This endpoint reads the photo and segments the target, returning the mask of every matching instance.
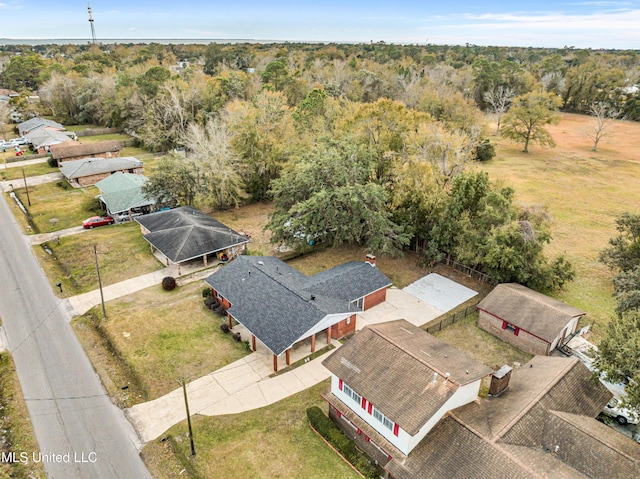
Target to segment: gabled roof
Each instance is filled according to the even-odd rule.
[[[35,117],[18,124],[17,126],[20,136],[22,136],[27,132],[32,131],[38,128],[52,128],[58,130],[65,130],[65,127],[61,124],[51,120],[44,119],[37,117]]]
[[[465,478],[469,477],[534,478],[562,477],[568,479],[638,477],[640,446],[594,419],[612,395],[597,381],[591,381],[588,369],[575,358],[538,356],[512,373],[509,388],[498,398],[482,398],[452,411],[405,457],[394,457],[385,468],[394,476],[410,479]]]
[[[386,416],[411,435],[415,435],[424,424],[450,399],[458,388],[491,374],[491,369],[475,361],[456,349],[444,343],[405,320],[397,320],[366,327],[328,358],[323,361],[323,365],[368,400]]]
[[[139,217],[134,219],[150,232],[143,237],[173,262],[177,263],[193,259],[231,247],[250,242],[248,238],[232,230],[213,218],[190,206],[186,206]]]
[[[142,193],[142,186],[146,183],[147,179],[144,175],[117,172],[101,180],[94,185],[102,192],[100,196],[111,214],[117,214],[127,211],[132,208],[145,206],[154,204],[154,200],[149,198]]]
[[[66,144],[52,145],[50,149],[53,158],[58,160],[72,157],[76,157],[84,155],[88,156],[100,154],[113,151],[120,151],[121,147],[119,141],[115,140],[108,140],[94,143],[86,143]]]
[[[60,172],[68,179],[73,179],[93,175],[131,169],[141,168],[144,163],[134,157],[118,157],[109,159],[99,158],[88,158],[64,162],[60,168]]]
[[[37,128],[23,135],[30,140],[35,150],[36,149],[45,146],[50,146],[61,143],[68,142],[71,144],[77,144],[73,140],[62,131],[50,130],[43,128]]]
[[[296,342],[302,339],[329,315],[341,315],[345,317],[360,310],[351,302],[392,283],[381,272],[367,263],[349,263],[338,267],[335,276],[331,271],[310,277],[304,275],[279,259],[272,257],[241,256],[210,276],[205,281],[233,304],[228,312],[276,355],[280,355]],[[334,288],[328,285],[329,278],[333,278],[340,292],[334,295]],[[361,282],[363,287],[349,288],[349,282]],[[353,278],[348,275],[349,271],[355,272]]]
[[[499,318],[548,342],[552,342],[571,319],[586,314],[585,312],[523,286],[515,283],[498,284],[498,286],[477,305],[479,309]]]

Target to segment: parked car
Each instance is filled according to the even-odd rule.
[[[622,407],[621,406],[621,402],[619,398],[613,397],[605,407],[603,410],[603,413],[615,419],[618,423],[622,425],[631,424],[638,424],[638,416],[634,412]]]
[[[110,225],[114,223],[114,219],[109,216],[104,217],[100,216],[95,216],[87,219],[82,222],[82,226],[86,229],[90,229],[101,226]]]

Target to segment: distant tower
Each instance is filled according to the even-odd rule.
[[[94,26],[94,20],[92,16],[92,9],[89,2],[88,2],[88,6],[89,22],[91,26],[92,40],[92,41],[95,45],[96,41],[96,38]]]

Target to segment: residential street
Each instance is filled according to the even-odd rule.
[[[138,454],[138,438],[121,410],[112,404],[68,323],[68,313],[59,299],[55,297],[7,205],[3,195],[0,205],[0,274],[3,286],[0,298],[0,311],[7,342],[6,346],[13,356],[48,477],[52,479],[92,478],[142,478],[151,477]]]

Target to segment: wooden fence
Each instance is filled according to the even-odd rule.
[[[94,129],[87,129],[76,132],[77,137],[93,136],[111,134],[123,132],[121,128],[96,128]]]

